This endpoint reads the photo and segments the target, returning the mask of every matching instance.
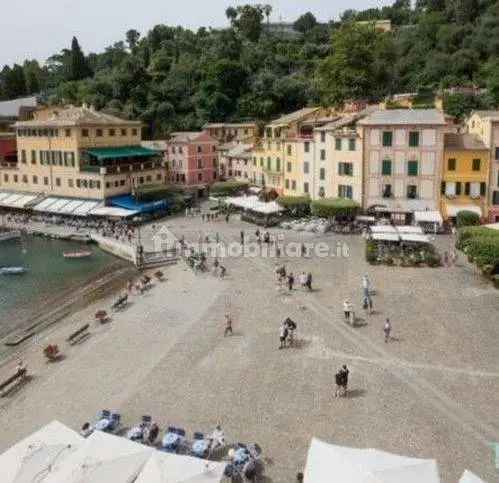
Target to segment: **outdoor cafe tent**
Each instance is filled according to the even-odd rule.
[[[443,225],[443,219],[439,211],[433,210],[427,210],[423,211],[414,211],[414,219],[416,223],[430,223],[438,225]]]
[[[135,483],[218,483],[223,479],[224,471],[226,464],[223,463],[205,460],[188,456],[172,454],[156,451],[147,462]]]
[[[267,215],[278,213],[285,210],[278,203],[274,201],[270,202],[263,202],[258,199],[258,196],[244,196],[240,197],[228,197],[225,199],[225,203],[242,209],[251,211],[262,214]]]
[[[430,243],[430,238],[428,235],[415,233],[401,233],[400,236],[401,241],[405,242],[422,243]]]
[[[397,234],[397,230],[394,226],[390,225],[386,224],[388,225],[375,225],[370,227],[370,231],[373,233],[390,233]]]
[[[24,439],[0,455],[0,471],[2,483],[25,483],[36,481],[35,477],[49,472],[52,464],[61,464],[79,448],[85,441],[80,435],[57,421],[53,421],[38,431]]]
[[[354,483],[440,483],[436,461],[432,460],[414,458],[397,455],[374,449],[358,449],[333,445],[313,438],[308,453],[304,476],[304,483],[331,483],[332,481]]]
[[[467,470],[465,470],[462,476],[459,481],[459,483],[485,483],[484,481],[477,476],[471,472]]]
[[[53,468],[53,474],[43,480],[43,483],[133,483],[154,451],[151,447],[132,442],[125,438],[112,435],[95,430],[78,449]]]
[[[373,240],[387,242],[399,242],[400,238],[398,234],[394,233],[375,233],[371,235],[371,239]]]

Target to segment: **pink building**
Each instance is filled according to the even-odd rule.
[[[218,154],[217,149],[218,141],[205,132],[176,132],[171,135],[170,139],[166,144],[165,157],[168,164],[169,174],[169,183],[192,187],[198,187],[202,190],[217,180],[218,162]]]

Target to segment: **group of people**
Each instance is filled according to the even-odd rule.
[[[307,289],[308,291],[312,291],[312,273],[310,272],[307,273],[304,271],[296,277],[298,280],[295,279],[295,275],[292,273],[287,273],[284,264],[276,269],[276,274],[279,285],[286,283],[289,291],[293,291],[296,281],[297,281],[303,289]]]

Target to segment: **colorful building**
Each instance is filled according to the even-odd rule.
[[[205,132],[177,132],[172,134],[171,137],[167,142],[165,155],[166,157],[170,183],[182,186],[197,188],[200,195],[204,193],[205,189],[211,184],[218,179],[218,154],[217,149],[218,141]]]
[[[489,150],[490,163],[488,188],[488,217],[491,222],[499,222],[499,111],[473,111],[467,122],[467,127],[469,132],[480,137]]]
[[[164,168],[161,160],[157,153],[141,146],[141,122],[129,121],[105,114],[84,106],[57,109],[49,118],[37,119],[26,121],[18,121],[15,125],[17,136],[18,163],[14,166],[1,166],[0,187],[10,190],[66,197],[100,200],[119,195],[129,194],[142,185],[160,183],[164,181]]]
[[[245,143],[250,144],[254,142],[258,136],[258,128],[256,122],[246,122],[244,123],[210,123],[203,126],[203,130],[210,136],[222,144],[227,143],[236,143],[234,144]]]
[[[0,133],[0,168],[9,168],[17,167],[17,148],[16,137],[15,133]]]
[[[413,212],[423,210],[439,210],[440,200],[441,165],[443,154],[444,134],[448,128],[443,112],[433,109],[401,109],[397,110],[379,110],[360,120],[357,124],[363,128],[363,157],[364,161],[363,182],[363,207],[367,208],[378,205],[384,209],[386,213],[398,218],[402,221],[409,221]]]
[[[227,179],[234,179],[251,183],[256,184],[256,168],[254,162],[252,151],[254,146],[251,144],[237,144],[231,149],[227,151],[220,157],[219,170],[221,177]]]
[[[468,133],[464,134],[445,134],[444,143],[444,149],[443,170],[441,188],[441,212],[444,219],[450,219],[454,221],[458,212],[464,210],[476,212],[481,218],[486,218],[488,209],[487,196],[487,188],[489,180],[490,155],[489,149],[477,135]]]

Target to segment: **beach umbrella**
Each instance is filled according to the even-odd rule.
[[[0,471],[2,483],[30,483],[43,475],[50,473],[53,466],[61,463],[78,449],[86,441],[79,434],[57,421],[53,421],[36,432],[21,441],[0,455]]]
[[[462,476],[459,481],[459,483],[485,483],[484,481],[477,476],[471,472],[467,470],[465,470]]]
[[[354,483],[440,483],[436,461],[401,456],[374,449],[358,449],[333,445],[313,438],[308,453],[304,477],[305,483],[328,483],[335,481]]]
[[[95,431],[84,443],[80,448],[54,468],[51,475],[42,481],[48,483],[133,483],[154,450],[149,447],[129,441],[128,439],[119,437],[98,431]]]
[[[219,483],[223,477],[226,464],[187,456],[159,452],[155,452],[147,462],[135,483]]]

